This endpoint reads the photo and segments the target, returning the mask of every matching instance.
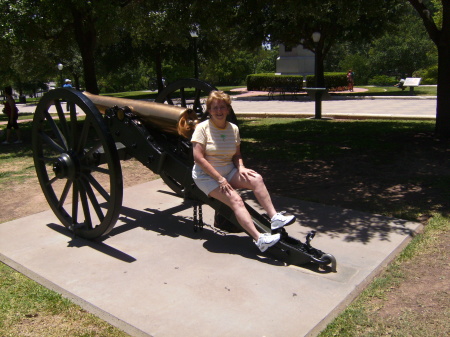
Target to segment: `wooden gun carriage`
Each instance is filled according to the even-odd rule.
[[[36,109],[33,122],[32,141],[34,161],[39,183],[50,206],[62,224],[76,235],[86,239],[94,239],[108,234],[120,216],[123,194],[123,180],[120,160],[135,158],[156,174],[179,196],[194,202],[194,229],[202,228],[201,205],[209,205],[225,219],[240,228],[231,208],[216,200],[208,197],[196,187],[191,175],[193,163],[192,148],[189,140],[196,124],[205,117],[200,99],[216,88],[200,80],[189,79],[176,82],[166,88],[154,102],[99,96],[64,88],[52,90],[43,96]],[[268,250],[271,255],[293,265],[315,264],[325,269],[336,271],[336,261],[334,257],[311,246],[310,241],[316,232],[310,232],[304,243],[292,237],[282,227],[280,241]],[[259,232],[271,232],[269,219],[245,203]],[[193,108],[187,108],[186,88],[194,88]],[[179,106],[175,105],[172,96],[177,91]]]

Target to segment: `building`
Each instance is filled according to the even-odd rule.
[[[305,77],[308,75],[314,75],[315,57],[314,53],[300,45],[293,47],[286,46],[280,43],[279,48],[279,56],[276,62],[276,74],[283,75],[302,75]]]

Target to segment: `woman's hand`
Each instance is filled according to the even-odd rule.
[[[257,174],[258,173],[251,169],[249,169],[247,168],[242,165],[240,167],[239,165],[238,171],[240,176],[243,177],[244,180],[250,180],[250,177],[255,177]]]
[[[222,177],[218,182],[219,184],[219,188],[220,192],[224,193],[224,194],[228,193],[228,192],[233,190],[232,186],[229,183],[226,178]]]

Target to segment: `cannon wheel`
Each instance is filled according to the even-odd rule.
[[[206,119],[205,112],[206,108],[202,102],[202,97],[208,96],[210,92],[218,89],[209,83],[196,79],[182,79],[169,84],[156,98],[154,102],[161,103],[166,103],[172,105],[176,105],[193,109],[197,114],[201,120]],[[232,108],[227,120],[237,125],[237,118]],[[186,89],[194,89],[194,94],[186,92]]]
[[[93,239],[106,234],[113,228],[120,214],[123,194],[122,174],[119,157],[114,141],[97,107],[83,94],[73,89],[60,88],[51,91],[42,97],[36,109],[33,121],[32,138],[33,157],[38,178],[44,194],[53,211],[63,225],[73,231],[76,235],[88,239]],[[70,111],[65,114],[66,104]]]
[[[208,96],[211,91],[217,90],[218,89],[206,82],[196,79],[182,79],[169,84],[154,100],[158,103],[166,103],[172,105],[176,105],[193,109],[202,120],[205,110],[202,101],[202,97]],[[192,93],[192,89],[194,89],[194,93]]]

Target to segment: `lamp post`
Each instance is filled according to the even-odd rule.
[[[64,64],[59,63],[57,66],[58,69],[60,74],[60,80],[61,86],[63,85],[63,81],[62,72],[64,66],[62,65]]]
[[[198,71],[198,62],[197,47],[198,29],[198,25],[193,25],[192,30],[191,28],[190,34],[193,39],[194,43],[194,78],[197,79],[198,79],[199,76]]]
[[[325,91],[324,85],[320,79],[319,81],[319,65],[320,59],[318,49],[318,44],[320,40],[321,36],[321,32],[313,32],[312,37],[312,39],[315,45],[315,88],[316,86],[315,95],[315,119],[321,119],[321,111],[322,109],[321,104],[321,100],[323,91]]]

